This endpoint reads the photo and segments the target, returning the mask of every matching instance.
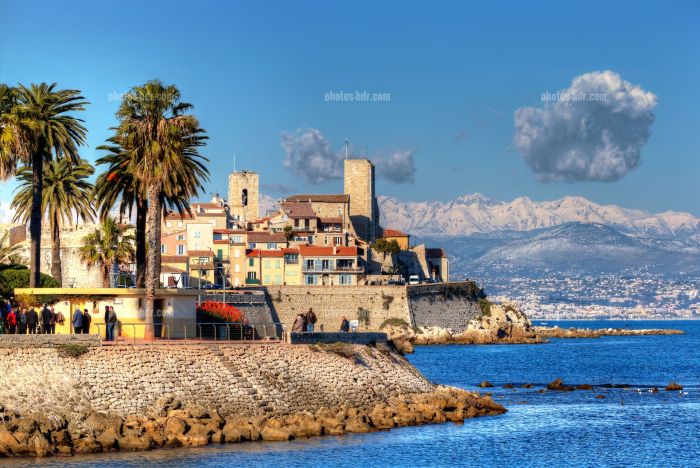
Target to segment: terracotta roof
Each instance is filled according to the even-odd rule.
[[[398,230],[392,229],[384,229],[383,232],[383,237],[409,237],[409,235]]]
[[[188,252],[188,256],[191,257],[214,257],[214,255],[213,251],[209,250],[189,250]]]
[[[358,256],[357,247],[352,246],[350,247],[341,246],[335,247],[335,254],[334,251],[334,247],[330,246],[322,246],[300,245],[299,249],[302,256],[315,256],[319,257],[324,256]]]
[[[331,217],[327,218],[320,218],[320,222],[323,224],[341,224],[343,223],[343,219],[339,217]]]
[[[175,255],[171,256],[165,255],[161,255],[161,264],[164,263],[187,263],[189,259],[189,257],[184,255],[180,256],[181,255]]]
[[[217,208],[222,209],[224,208],[223,204],[216,203],[210,202],[198,202],[193,204],[193,206],[197,207],[208,208]]]
[[[314,218],[317,216],[315,212],[312,208],[310,202],[294,201],[286,201],[282,206],[282,208],[287,214],[290,218]]]
[[[242,234],[246,233],[246,231],[241,229],[227,229],[215,228],[214,230],[213,228],[213,233],[218,234]]]
[[[178,213],[170,212],[172,213],[168,213],[165,217],[166,220],[189,220],[194,219],[194,217],[188,213],[184,213],[181,215]]]
[[[251,224],[260,224],[266,222],[270,220],[270,217],[265,217],[251,222],[253,223]]]
[[[185,273],[185,271],[181,269],[177,268],[171,266],[166,264],[167,265],[161,265],[161,274],[164,273]]]
[[[425,249],[426,253],[426,257],[431,258],[446,258],[446,254],[442,248],[427,248]]]
[[[252,231],[248,233],[248,242],[281,242],[286,243],[287,241],[286,237],[284,233],[257,232]]]
[[[248,257],[279,257],[279,258],[283,257],[283,250],[266,250],[254,249],[248,251],[246,255]]]
[[[346,194],[299,194],[297,195],[293,195],[286,198],[286,201],[290,202],[314,202],[337,203],[345,203],[349,202],[350,197]]]
[[[297,248],[285,248],[281,249],[284,254],[299,254],[299,249]]]

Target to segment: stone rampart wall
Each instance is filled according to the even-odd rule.
[[[170,395],[183,401],[219,410],[223,415],[283,414],[345,404],[357,407],[371,405],[395,395],[431,391],[433,386],[402,357],[392,352],[385,346],[377,347],[345,345],[335,351],[304,345],[213,345],[169,345],[92,347],[79,357],[66,356],[57,348],[0,348],[0,405],[20,411],[42,412],[46,414],[71,414],[83,411],[102,411],[124,416],[144,413],[163,396]]]

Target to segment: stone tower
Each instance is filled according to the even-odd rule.
[[[379,218],[378,205],[375,196],[375,167],[368,159],[345,159],[344,164],[344,193],[350,196],[350,218],[357,235],[361,238],[370,242],[376,239],[378,234]]]
[[[259,219],[259,177],[258,173],[249,171],[235,171],[229,174],[228,203],[233,221],[237,220],[251,222]]]

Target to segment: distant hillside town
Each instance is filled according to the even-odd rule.
[[[217,289],[229,287],[280,285],[312,285],[327,286],[362,285],[413,282],[445,282],[449,280],[449,261],[443,249],[412,244],[409,234],[381,224],[375,190],[375,167],[368,159],[349,159],[344,161],[344,191],[339,194],[295,194],[280,200],[274,209],[260,214],[260,174],[249,171],[235,171],[229,174],[227,200],[216,194],[209,202],[193,202],[188,211],[165,213],[162,220],[161,243],[161,283],[163,287]],[[101,285],[100,274],[79,259],[84,236],[96,230],[98,225],[85,224],[75,228],[62,229],[61,260],[66,287],[88,287]],[[112,274],[115,284],[122,287],[133,285],[136,266],[131,264],[113,265]],[[28,256],[29,249],[25,225],[9,227],[8,243],[21,246],[19,253]],[[46,227],[42,244],[42,272],[50,273],[51,259],[50,233]]]

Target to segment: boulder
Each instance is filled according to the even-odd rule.
[[[286,441],[291,440],[292,436],[289,430],[285,428],[281,427],[277,427],[266,425],[260,433],[263,440],[268,441]]]
[[[140,435],[135,432],[130,432],[118,438],[117,440],[119,449],[125,451],[141,451],[150,449],[152,445],[152,441],[151,437],[147,434],[142,434]]]
[[[73,441],[72,446],[73,451],[77,454],[96,453],[101,451],[102,447],[100,443],[92,436],[88,436]]]
[[[548,390],[559,391],[573,391],[575,387],[569,386],[564,384],[561,378],[558,378],[548,384],[547,387]]]
[[[673,381],[669,383],[665,388],[666,391],[678,391],[683,390],[683,386]]]
[[[102,433],[96,437],[97,442],[99,443],[104,451],[112,451],[118,449],[117,440],[119,436],[112,426]]]

